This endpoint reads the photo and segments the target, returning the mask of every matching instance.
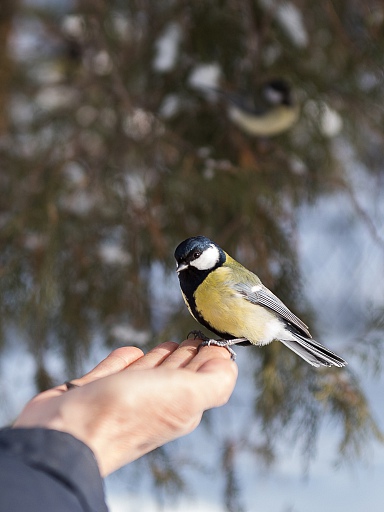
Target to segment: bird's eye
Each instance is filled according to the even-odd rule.
[[[197,251],[193,253],[193,259],[196,259],[200,257],[201,253],[200,251]]]

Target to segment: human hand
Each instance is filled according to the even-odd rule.
[[[180,344],[169,342],[163,343],[144,355],[140,349],[133,347],[124,347],[117,349],[86,375],[73,381],[78,387],[68,391],[64,384],[39,394],[28,403],[14,424],[14,428],[42,427],[67,432],[84,442],[91,448],[99,464],[100,472],[104,476],[160,446],[192,431],[197,427],[205,410],[225,404],[233,391],[237,376],[237,365],[229,359],[229,353],[216,347],[204,347],[198,350],[201,340],[187,340]]]

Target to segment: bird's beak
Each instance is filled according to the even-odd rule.
[[[176,269],[176,272],[179,273],[184,270],[188,268],[188,265],[186,263],[182,262],[180,263],[179,263]]]

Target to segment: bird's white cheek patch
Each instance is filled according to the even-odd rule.
[[[272,87],[266,87],[265,91],[264,92],[265,97],[272,105],[276,105],[281,104],[283,100],[283,96],[281,92],[277,90]]]
[[[219,260],[220,254],[218,248],[212,245],[203,251],[199,258],[195,260],[191,261],[190,265],[193,266],[199,270],[208,270],[212,268],[216,265]]]

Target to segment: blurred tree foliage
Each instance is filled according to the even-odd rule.
[[[155,343],[171,335],[180,340],[193,324],[181,303],[168,292],[175,245],[193,233],[210,236],[246,265],[256,270],[264,282],[309,323],[313,314],[298,298],[301,293],[297,248],[297,207],[326,195],[346,194],[356,206],[356,215],[363,214],[356,201],[352,176],[341,154],[352,146],[355,160],[383,186],[383,125],[384,11],[381,1],[338,0],[321,2],[305,0],[211,0],[207,2],[187,2],[183,0],[64,0],[56,2],[2,0],[0,11],[0,270],[1,344],[20,343],[7,337],[7,327],[17,326],[36,358],[38,387],[49,386],[51,378],[45,364],[45,352],[53,347],[62,353],[70,373],[76,372],[97,331],[112,347],[120,343]],[[326,413],[339,420],[344,432],[341,444],[342,452],[359,451],[368,436],[380,437],[359,384],[350,371],[315,371],[274,343],[261,351],[252,350],[255,368],[255,420],[264,426],[267,452],[270,456],[273,435],[285,426],[295,426],[303,443],[310,447],[320,419]],[[283,77],[289,81],[302,108],[299,122],[289,132],[268,140],[248,137],[231,124],[221,101],[212,101],[195,86],[191,77],[203,68],[219,70],[222,87],[251,91],[270,78]],[[236,509],[229,489],[236,487],[230,467],[236,447],[231,439],[225,460],[230,482],[225,499],[229,510]],[[382,244],[372,221],[364,215],[363,220]],[[157,290],[157,278],[167,290]],[[382,332],[376,327],[375,345]]]

